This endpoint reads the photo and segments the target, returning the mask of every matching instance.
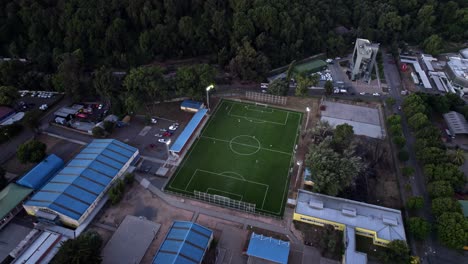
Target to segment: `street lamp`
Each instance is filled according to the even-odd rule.
[[[214,89],[214,85],[212,84],[208,86],[207,85],[206,89],[207,103],[208,111],[210,110],[209,99],[209,91],[213,89]]]
[[[306,132],[307,128],[309,120],[309,115],[311,110],[310,107],[306,107],[307,116],[306,120],[305,129]]]
[[[167,156],[169,160],[170,155],[169,150],[169,146],[171,142],[171,139],[170,139],[165,142],[165,143],[167,155]]]
[[[297,187],[297,183],[299,179],[303,163],[303,161],[301,160],[299,160],[295,163],[298,165],[298,169],[296,179],[295,186],[293,187]]]

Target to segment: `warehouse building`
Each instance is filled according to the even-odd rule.
[[[24,205],[25,210],[31,215],[34,215],[41,219],[53,222],[59,221],[63,224],[72,227],[78,227],[91,213],[113,183],[124,174],[124,173],[136,159],[139,153],[137,149],[114,139],[99,139],[93,141],[89,144],[29,200]]]
[[[63,160],[57,156],[53,154],[51,154],[38,164],[20,179],[17,182],[17,184],[36,190],[40,189],[45,183],[61,169],[63,168],[64,164]]]
[[[183,221],[174,221],[173,224],[168,233],[160,248],[153,259],[153,264],[165,263],[166,264],[188,263],[201,264],[207,249],[208,249],[213,238],[213,231],[195,223]]]

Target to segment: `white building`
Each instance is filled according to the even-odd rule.
[[[362,39],[358,38],[356,41],[351,63],[351,76],[352,80],[361,79],[362,77],[366,81],[370,80],[371,74],[376,61],[377,56],[379,48],[379,43],[372,43],[366,39]]]

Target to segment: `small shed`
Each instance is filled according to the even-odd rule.
[[[197,112],[204,107],[204,104],[201,102],[199,102],[191,100],[184,100],[181,105],[181,110],[189,112]]]
[[[21,178],[17,182],[18,184],[36,190],[40,189],[43,185],[49,181],[59,170],[63,168],[65,162],[59,157],[54,154],[51,154],[38,164],[26,174]]]
[[[264,235],[252,233],[251,237],[247,251],[247,254],[249,257],[248,263],[272,263],[287,264],[289,255],[290,247],[290,242],[284,241],[270,237],[262,236]]]

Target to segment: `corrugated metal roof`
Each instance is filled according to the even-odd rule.
[[[42,188],[25,204],[32,206],[45,207],[70,217],[73,219],[78,220],[108,185],[125,164],[138,150],[135,148],[112,139],[101,139],[93,141],[89,144]]]
[[[205,252],[212,236],[213,231],[210,230],[202,226],[192,222],[178,221],[174,221],[174,222],[165,239],[153,260],[153,264],[163,263],[167,264],[192,263],[201,263]]]
[[[290,247],[290,243],[289,242],[276,239],[258,234],[252,233],[247,252],[248,257],[254,257],[270,261],[275,263],[288,264],[288,259]]]
[[[8,213],[25,199],[33,190],[19,185],[15,183],[11,183],[4,188],[4,189],[0,191],[0,219],[3,219]]]
[[[64,164],[63,160],[57,156],[53,154],[51,154],[38,164],[20,179],[16,182],[23,186],[31,188],[36,190],[40,188],[58,171],[63,168]]]
[[[190,100],[184,100],[181,104],[181,108],[187,108],[194,109],[198,110],[198,109],[202,108],[203,104],[204,103],[196,101]]]
[[[200,109],[192,118],[187,125],[183,131],[179,136],[175,142],[170,148],[170,151],[176,152],[180,152],[183,148],[195,130],[203,119],[208,110],[206,109]]]
[[[449,113],[443,114],[443,116],[450,130],[453,134],[468,134],[468,124],[466,120],[463,115],[459,113],[454,111],[450,111]]]

